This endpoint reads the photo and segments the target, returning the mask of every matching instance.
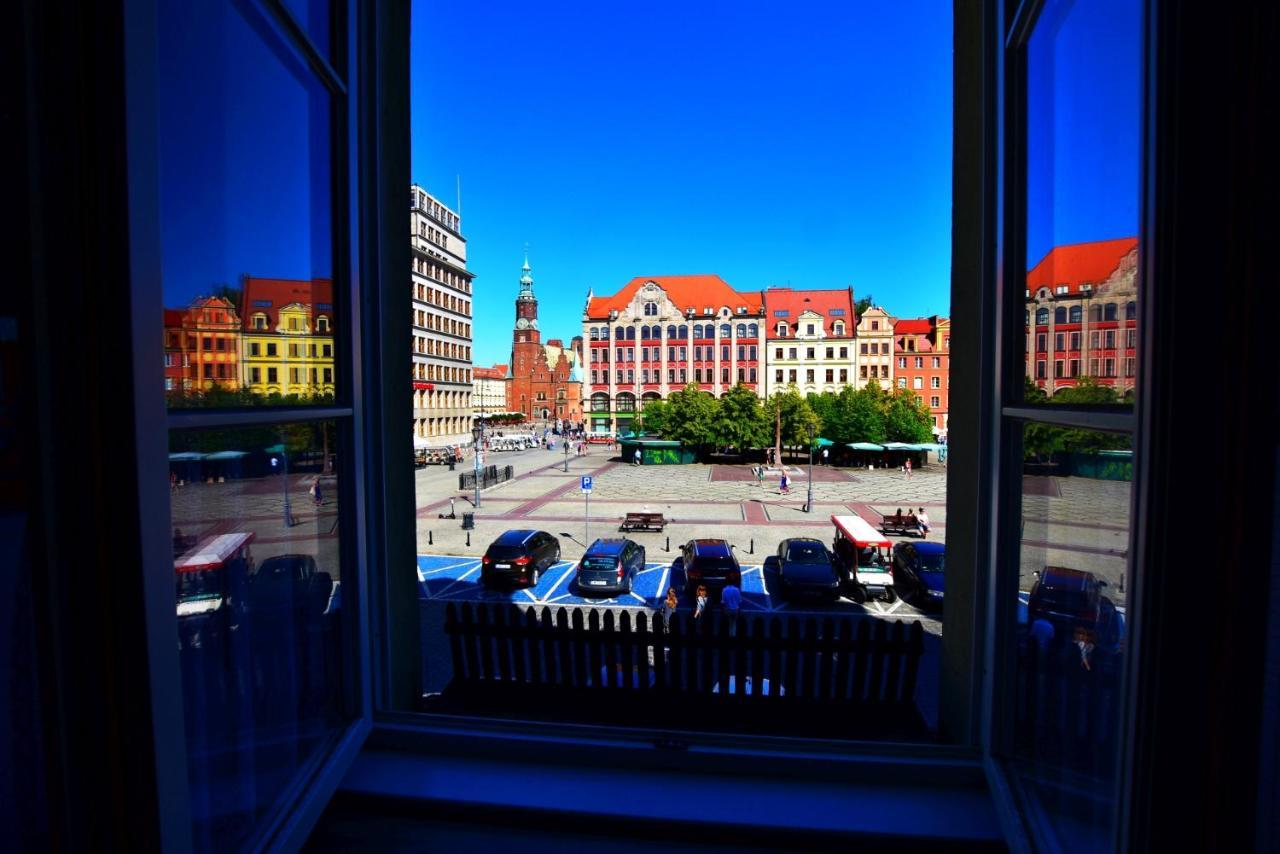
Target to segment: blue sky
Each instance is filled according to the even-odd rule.
[[[951,137],[951,2],[893,3],[646,2],[467,3],[414,0],[412,34],[413,178],[452,206],[461,175],[463,231],[476,281],[476,327],[475,362],[484,365],[507,360],[523,246],[529,244],[544,338],[578,335],[586,289],[611,294],[635,275],[717,273],[741,290],[788,283],[795,287],[852,287],[902,316],[949,313]]]

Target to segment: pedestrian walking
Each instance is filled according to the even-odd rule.
[[[905,471],[907,479],[911,479],[912,469],[912,463],[909,457],[905,463]]]
[[[696,589],[695,611],[694,616],[695,620],[700,619],[707,606],[708,600],[707,587],[700,583]]]
[[[1077,627],[1074,634],[1074,642],[1079,650],[1081,668],[1087,671],[1091,670],[1091,664],[1092,656],[1095,646],[1093,632],[1082,627]]]
[[[930,521],[928,516],[923,507],[920,507],[916,515],[919,528],[920,529],[922,538],[927,538],[927,535],[930,529]]]
[[[760,488],[764,489],[765,472],[765,468],[763,464],[756,466],[756,472],[755,472]]]
[[[671,620],[677,609],[678,603],[677,591],[674,586],[668,588],[665,600],[662,607],[662,616],[664,633],[669,633]]]
[[[171,493],[177,492],[177,476],[175,471],[171,470],[170,477]]]
[[[312,494],[315,506],[317,509],[323,505],[323,495],[321,486],[318,479],[313,483],[312,490]]]
[[[638,446],[634,452],[633,458],[635,466],[640,466],[642,458],[642,452]]]
[[[787,475],[784,470],[780,477],[780,494],[786,495],[789,494],[789,480]]]
[[[822,465],[829,465],[829,448],[824,447],[822,451]]]
[[[724,618],[729,621],[729,636],[736,636],[738,618],[740,610],[741,600],[740,589],[735,585],[729,584],[724,587],[721,596],[721,606],[724,613]]]

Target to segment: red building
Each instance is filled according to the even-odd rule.
[[[597,297],[589,293],[584,316],[584,335],[587,357],[583,375],[590,425],[592,431],[625,432],[646,402],[663,399],[692,381],[707,393],[720,397],[739,382],[763,396],[764,303],[760,292],[738,292],[716,275],[635,277],[613,296]]]
[[[199,297],[184,310],[166,309],[164,313],[165,377],[165,392],[207,391],[215,386],[226,389],[235,389],[241,386],[240,355],[240,320],[235,307],[230,300],[222,297]]]
[[[1113,387],[1121,396],[1133,389],[1135,381],[1137,318],[1136,305],[1137,237],[1056,246],[1027,273],[1025,362],[1027,375],[1050,396],[1062,388],[1076,385],[1080,376],[1092,376],[1099,384]]]
[[[553,339],[543,345],[538,326],[537,302],[534,292],[530,265],[525,258],[516,305],[509,378],[506,384],[507,411],[524,413],[529,421],[567,421],[576,424],[583,420],[581,377],[577,362],[578,356],[573,349],[565,347],[560,339]]]
[[[950,320],[936,315],[923,318],[897,320],[893,326],[894,340],[894,374],[896,387],[911,390],[921,402],[928,406],[933,418],[933,431],[936,437],[947,433],[949,382]]]

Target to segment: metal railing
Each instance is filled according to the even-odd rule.
[[[490,465],[481,469],[479,485],[482,489],[510,480],[514,476],[513,467],[509,465],[500,467],[496,465]],[[459,490],[465,490],[475,489],[477,472],[468,472],[459,475]]]

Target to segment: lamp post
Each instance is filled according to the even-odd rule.
[[[568,472],[569,450],[569,443],[567,437],[567,432],[562,430],[561,438],[564,449],[564,472]]]
[[[808,426],[809,444],[809,472],[808,481],[807,500],[805,508],[805,512],[812,513],[813,493],[813,448],[815,436],[815,427],[811,422]]]
[[[282,442],[279,446],[279,458],[275,457],[271,457],[271,464],[273,468],[277,467],[281,468],[282,478],[283,506],[283,520],[285,528],[292,527],[293,522],[288,491],[287,476],[287,453]]]
[[[477,418],[474,424],[472,432],[473,438],[474,462],[474,507],[480,508],[480,485],[482,461],[482,453],[484,429],[484,418]]]

